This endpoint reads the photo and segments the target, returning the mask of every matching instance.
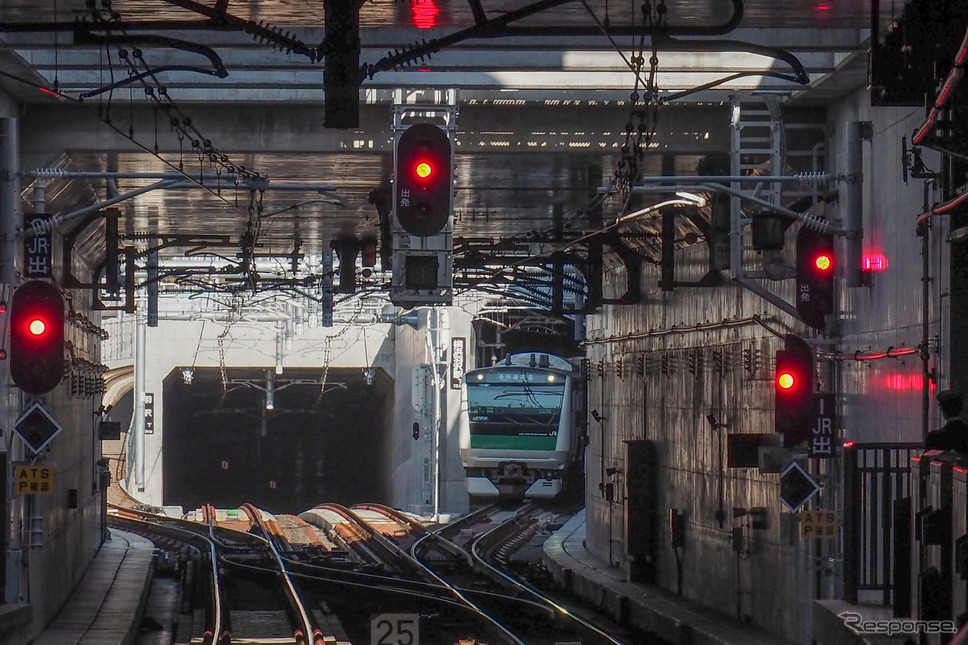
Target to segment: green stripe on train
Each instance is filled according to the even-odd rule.
[[[501,435],[476,435],[471,435],[471,449],[493,449],[516,450],[542,450],[551,451],[555,449],[558,437],[511,436]]]

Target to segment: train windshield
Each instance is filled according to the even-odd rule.
[[[564,379],[556,383],[525,382],[509,383],[471,381],[467,383],[468,419],[472,448],[514,449],[529,450],[554,450],[556,445],[565,386]]]

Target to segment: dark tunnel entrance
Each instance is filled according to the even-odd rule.
[[[219,368],[195,368],[189,385],[183,377],[181,368],[176,368],[164,380],[163,504],[180,505],[187,511],[207,502],[221,508],[231,508],[248,501],[274,513],[297,513],[327,501],[349,505],[365,501],[385,501],[387,490],[385,459],[392,416],[393,382],[382,369],[368,386],[360,368],[329,368],[325,392],[320,396],[321,369],[287,369],[283,375],[273,375],[273,408],[267,411],[267,373],[265,368],[233,368],[227,372],[228,385],[224,389]]]

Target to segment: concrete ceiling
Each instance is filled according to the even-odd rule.
[[[191,178],[220,170],[175,133],[157,95],[147,96],[145,86],[163,86],[175,109],[230,163],[269,178],[272,188],[264,194],[259,253],[316,252],[336,237],[377,237],[379,220],[370,193],[387,188],[392,164],[391,105],[395,96],[423,102],[455,90],[458,109],[456,143],[455,237],[487,241],[548,231],[557,221],[580,235],[653,200],[610,198],[589,216],[598,189],[615,177],[628,124],[643,116],[656,128],[640,174],[695,174],[701,159],[729,151],[728,100],[736,92],[770,91],[811,105],[811,84],[819,88],[813,103],[831,100],[832,87],[844,92],[864,81],[853,73],[847,87],[829,82],[846,59],[864,50],[870,16],[868,3],[845,0],[666,0],[667,22],[675,36],[658,39],[655,84],[663,100],[686,93],[654,110],[629,99],[648,80],[652,38],[630,35],[642,25],[641,2],[593,0],[567,2],[512,23],[506,37],[469,37],[409,66],[377,71],[363,81],[360,127],[331,129],[323,126],[323,63],[308,55],[279,50],[240,30],[197,28],[217,4],[167,0],[114,1],[112,8],[129,28],[121,31],[96,22],[82,0],[5,0],[0,6],[0,85],[17,100],[30,105],[21,121],[24,171],[51,165],[70,170],[151,173],[182,171]],[[220,178],[195,186],[149,192],[121,204],[121,234],[131,241],[147,235],[223,235],[235,246],[250,219],[250,192]],[[365,1],[360,9],[362,67],[377,65],[389,54],[474,27],[476,4],[490,20],[525,3],[456,0],[397,2]],[[325,40],[324,3],[307,0],[233,0],[222,6],[238,28],[277,33],[314,48]],[[157,181],[120,178],[51,182],[47,212],[62,214]],[[88,19],[96,36],[122,37],[122,43],[77,42],[73,20]],[[79,239],[79,250],[94,260],[103,253],[98,226]],[[159,70],[152,78],[96,93],[130,74],[148,68]],[[646,63],[638,84],[626,61],[640,52]],[[798,63],[810,85],[794,82]],[[171,247],[162,256],[184,255],[184,247]],[[225,78],[212,74],[221,65]],[[80,219],[62,224],[67,231]]]

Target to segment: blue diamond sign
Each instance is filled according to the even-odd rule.
[[[791,462],[780,474],[780,499],[791,512],[795,513],[820,490],[820,485],[796,462]]]

